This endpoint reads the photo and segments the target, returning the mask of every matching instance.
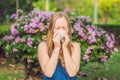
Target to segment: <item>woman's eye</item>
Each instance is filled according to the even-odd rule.
[[[66,30],[66,28],[64,27],[62,28]]]
[[[55,29],[58,30],[60,28],[58,27]]]

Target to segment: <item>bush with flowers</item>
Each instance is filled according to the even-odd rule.
[[[6,52],[6,56],[10,57],[15,60],[14,61],[18,62],[22,62],[25,66],[28,71],[27,70],[27,74],[32,73],[29,75],[38,74],[39,74],[41,70],[38,62],[37,54],[38,44],[43,40],[45,40],[45,36],[47,35],[48,27],[51,14],[55,13],[53,12],[48,12],[40,11],[36,9],[33,9],[29,14],[25,14],[22,10],[18,10],[17,13],[18,14],[13,14],[11,15],[11,19],[15,19],[15,21],[16,21],[11,29],[11,33],[10,35],[6,35],[2,40],[2,42],[4,45],[3,49],[4,48]],[[114,52],[115,37],[113,33],[109,34],[105,31],[93,25],[92,22],[91,18],[88,16],[79,16],[74,13],[70,12],[69,9],[66,9],[62,12],[65,12],[69,17],[71,22],[72,28],[72,40],[80,43],[81,51],[81,65],[83,65],[89,62],[104,62],[112,56]]]

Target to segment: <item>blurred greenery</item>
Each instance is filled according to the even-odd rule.
[[[101,78],[108,78],[106,79],[105,80],[119,80],[120,78],[119,74],[120,72],[120,65],[119,67],[120,61],[120,57],[119,59],[120,55],[120,51],[119,53],[115,53],[112,59],[110,59],[107,61],[105,61],[107,62],[103,64],[97,63],[89,63],[84,67],[83,67],[80,69],[81,71],[86,73],[88,76],[86,77],[78,77],[78,80],[104,80],[104,79]]]
[[[89,63],[85,66],[81,68],[80,67],[80,71],[87,74],[86,78],[85,76],[79,76],[78,75],[77,80],[99,80],[99,79],[101,80],[101,78],[105,78],[111,80],[118,80],[120,79],[119,75],[120,71],[120,65],[119,67],[120,59],[120,52],[116,53],[115,53],[112,59],[109,59],[106,63],[102,64],[94,62],[93,63]],[[3,80],[16,80],[14,79],[20,80],[24,80],[25,76],[24,67],[21,63],[16,64],[12,64],[7,62],[7,63],[0,65],[0,79]],[[36,79],[34,80],[39,80],[37,79]],[[32,80],[31,78],[30,80]]]
[[[68,8],[72,11],[78,14],[79,15],[87,16],[88,14],[93,20],[94,14],[94,0],[48,0],[49,2],[49,11],[54,11],[65,10],[63,9]],[[120,23],[120,8],[119,10],[120,6],[120,0],[97,0],[98,2],[98,24],[120,24],[119,21]],[[0,5],[0,13],[1,11],[0,18],[0,23],[3,23],[8,21],[10,20],[6,20],[9,18],[11,14],[16,12],[16,0],[1,0]],[[26,13],[31,11],[32,9],[36,7],[40,9],[41,10],[45,11],[46,5],[46,0],[19,0],[19,9],[21,9],[25,11],[26,11]],[[8,3],[10,4],[5,4]]]
[[[63,9],[68,8],[72,11],[78,14],[78,15],[87,16],[87,15],[91,16],[92,20],[94,16],[94,0],[49,0],[49,4],[50,10],[49,8],[50,12],[52,9],[52,11],[65,10]],[[120,24],[119,21],[120,23],[120,8],[119,10],[120,6],[120,0],[98,0],[98,24]],[[45,10],[45,0],[41,1],[41,0],[38,1],[33,3],[33,6],[36,7],[37,7],[42,10]]]

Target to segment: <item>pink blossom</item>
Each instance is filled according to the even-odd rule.
[[[94,31],[90,34],[93,36],[97,35],[96,34]]]
[[[28,25],[24,25],[24,31],[29,31],[27,30],[31,27]]]
[[[90,16],[87,16],[86,18],[86,22],[90,22],[92,19],[91,20]]]
[[[114,48],[114,52],[119,52],[118,48]]]
[[[80,29],[78,24],[76,22],[74,25],[74,29],[77,31],[81,30]]]
[[[27,59],[27,62],[30,63],[32,61],[29,59]]]
[[[85,54],[83,57],[83,60],[88,61],[86,62],[90,61],[89,56]]]
[[[97,36],[100,37],[101,37],[101,33],[99,32],[97,32]]]
[[[20,33],[14,28],[13,29],[12,27],[11,32],[13,35],[18,34]]]
[[[83,23],[81,20],[78,20],[77,25],[78,23],[80,27],[81,25],[82,27]]]
[[[16,52],[19,51],[15,48],[14,47],[13,52]]]
[[[78,35],[83,36],[85,35],[83,31],[81,30],[79,30]]]
[[[20,25],[17,23],[13,25],[16,26],[14,27],[20,28]]]
[[[107,47],[109,48],[113,48],[114,46],[114,42],[112,41],[110,42],[106,42]]]
[[[107,41],[111,41],[111,39],[109,35],[107,33],[105,36],[107,40]]]
[[[102,46],[99,48],[103,49],[106,47]]]
[[[36,27],[36,23],[30,23],[30,25],[33,29],[34,28]]]
[[[91,26],[94,31],[97,31],[97,27],[96,27],[93,25]]]
[[[21,41],[21,39],[18,35],[15,39],[15,43],[17,43]]]
[[[74,33],[74,29],[71,29],[71,33],[73,34]]]
[[[36,33],[34,29],[30,28],[30,30],[28,32],[33,34]]]
[[[86,35],[82,36],[84,40],[88,39],[88,37],[89,36]]]
[[[89,54],[91,53],[91,50],[88,50],[84,53]]]
[[[33,43],[33,38],[30,38],[30,36],[27,40],[27,45],[30,47],[32,47]]]
[[[43,23],[40,23],[36,25],[36,28],[42,29],[43,26],[44,28]]]
[[[97,41],[95,37],[96,36],[90,36],[88,37],[89,41],[90,44],[94,43],[98,42]]]
[[[36,17],[30,20],[34,23],[39,23],[40,22],[39,18]]]
[[[104,56],[99,59],[103,62],[105,62],[107,58],[107,57],[108,56]]]
[[[86,28],[89,33],[92,33],[93,31],[91,27],[89,26],[91,25],[87,25]]]
[[[67,8],[66,9],[65,8],[63,12],[67,13],[71,11],[69,10],[71,9]]]
[[[13,36],[12,35],[8,36],[7,35],[3,38],[7,40],[12,40],[13,38]]]

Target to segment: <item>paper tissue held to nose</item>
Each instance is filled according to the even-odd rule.
[[[60,34],[61,34],[60,40],[63,42],[65,40],[64,35],[64,31],[62,30],[60,30]]]

